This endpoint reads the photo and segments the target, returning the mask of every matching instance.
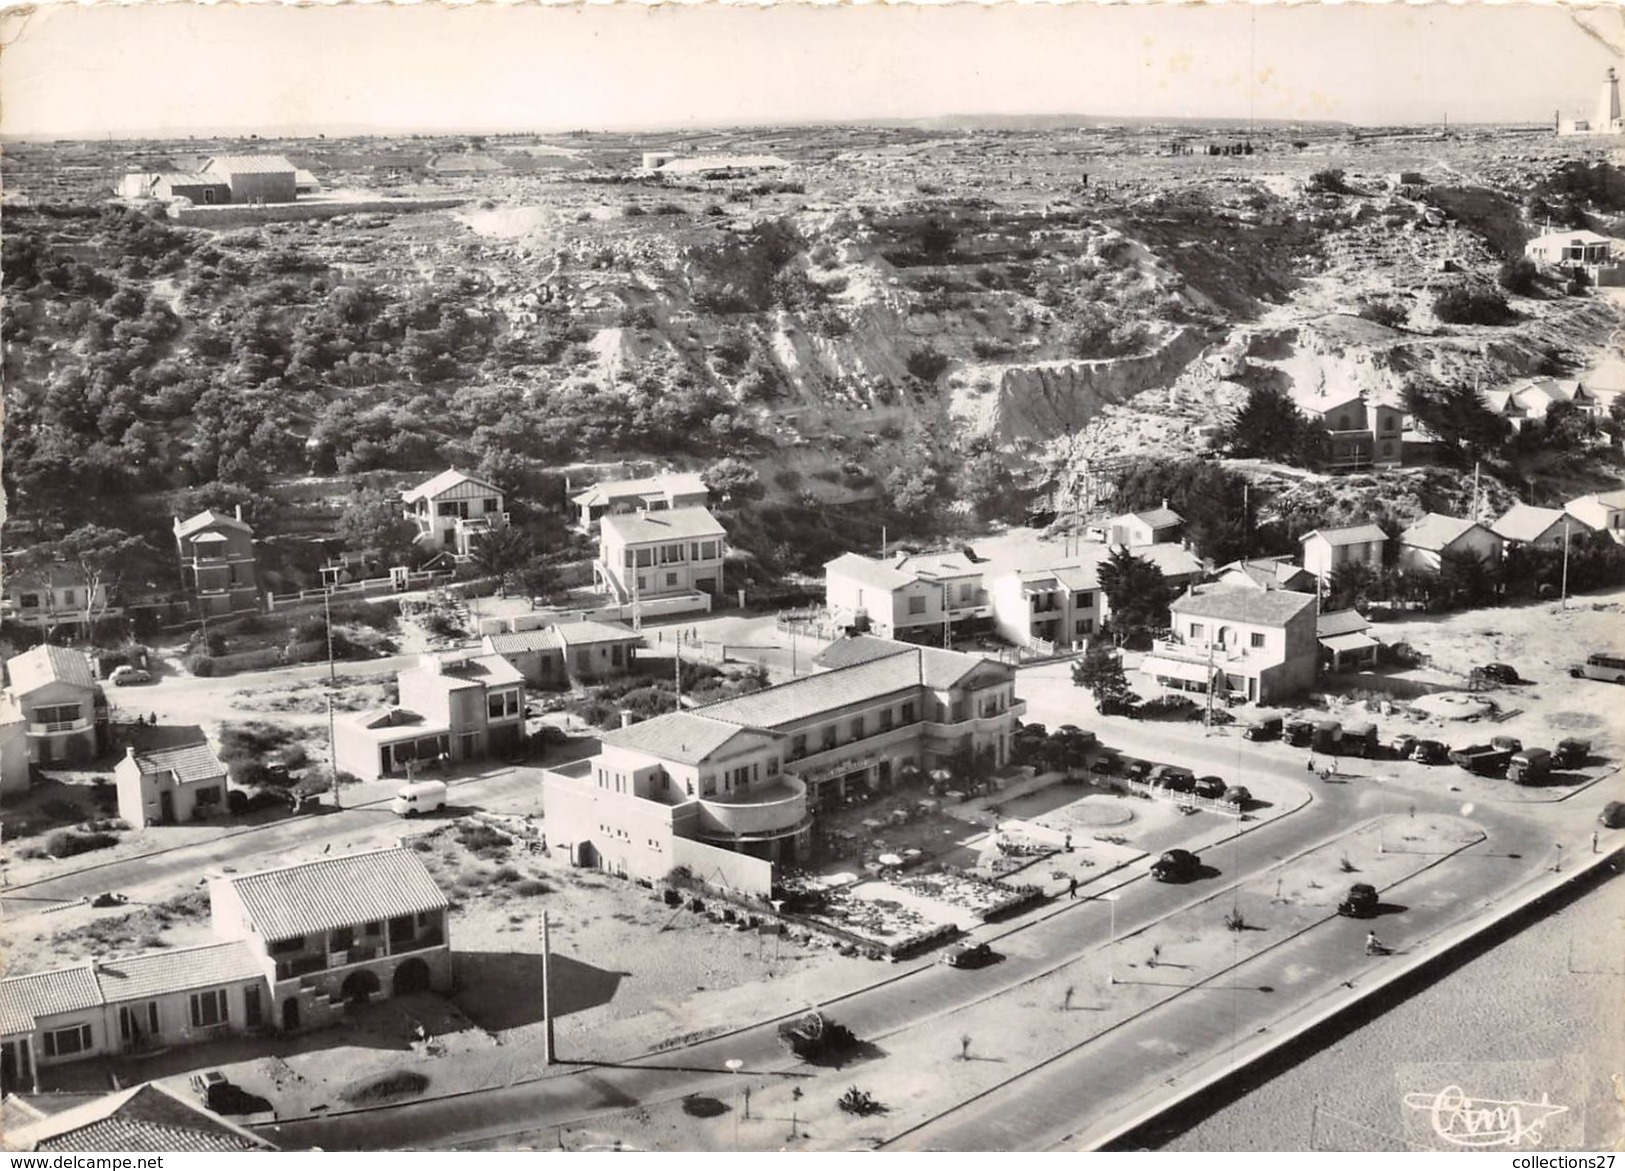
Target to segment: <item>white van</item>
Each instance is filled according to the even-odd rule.
[[[445,808],[448,785],[440,781],[425,781],[404,785],[389,804],[391,809],[397,816],[408,817]]]

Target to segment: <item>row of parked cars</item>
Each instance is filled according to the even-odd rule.
[[[1229,786],[1222,778],[1215,775],[1198,775],[1191,769],[1107,753],[1103,755],[1090,766],[1092,772],[1102,776],[1114,776],[1179,793],[1245,805],[1251,798],[1250,792],[1243,786]]]

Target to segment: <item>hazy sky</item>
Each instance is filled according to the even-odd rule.
[[[1362,123],[1549,120],[1554,111],[1590,112],[1603,72],[1625,49],[1625,12],[1518,6],[1095,7],[1087,4],[901,7],[514,7],[179,5],[50,7],[7,19],[0,68],[0,133],[12,136],[231,131],[570,129],[999,112],[1333,119]]]

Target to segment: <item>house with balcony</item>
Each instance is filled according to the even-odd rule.
[[[494,485],[454,468],[443,472],[423,483],[402,493],[405,517],[417,527],[416,544],[459,561],[470,559],[475,544],[485,535],[508,524],[509,518],[504,505],[504,493]]]
[[[1503,546],[1526,545],[1543,548],[1561,549],[1566,541],[1589,530],[1563,509],[1537,507],[1520,503],[1513,506],[1489,526],[1492,532],[1503,541]]]
[[[603,516],[642,512],[654,512],[693,507],[706,507],[709,503],[709,490],[700,475],[695,473],[669,473],[640,479],[601,482],[570,498],[578,530],[589,535],[598,531]]]
[[[1239,560],[1220,567],[1214,572],[1218,584],[1244,586],[1259,589],[1281,589],[1314,592],[1318,587],[1316,576],[1287,555]]]
[[[988,576],[987,583],[995,632],[1013,645],[1042,651],[1083,644],[1102,627],[1110,616],[1110,606],[1100,582],[1100,567],[1113,556],[1113,549],[1105,544],[1084,543],[1074,555],[1058,557],[1044,566],[1003,570]],[[1203,576],[1204,569],[1199,559],[1181,544],[1165,543],[1133,547],[1132,554],[1157,566],[1172,589],[1179,589]]]
[[[1302,566],[1323,586],[1338,569],[1355,564],[1363,566],[1373,574],[1381,573],[1384,563],[1387,535],[1376,523],[1314,530],[1300,538]]]
[[[168,949],[127,957],[107,958],[41,972],[9,976],[0,982],[0,1078],[8,1088],[39,1085],[41,1068],[97,1057],[148,1052],[212,1040],[262,1027],[266,1020],[268,993],[262,968],[250,948],[241,942],[223,941],[193,947]]]
[[[482,637],[482,646],[487,654],[501,656],[519,671],[528,685],[548,689],[578,686],[626,676],[636,663],[636,651],[647,644],[643,635],[621,624],[581,620],[527,630],[490,632]]]
[[[1475,521],[1429,512],[1402,532],[1398,540],[1399,550],[1397,562],[1401,569],[1410,572],[1438,572],[1445,555],[1460,555],[1470,557],[1483,564],[1498,564],[1503,554],[1503,540],[1489,528]]]
[[[67,563],[55,563],[41,567],[21,568],[5,567],[5,595],[0,601],[0,619],[48,631],[61,630],[87,636],[90,624],[122,615],[125,610],[110,597],[105,583],[87,584],[83,571]]]
[[[940,643],[945,635],[945,624],[962,631],[991,617],[990,600],[983,583],[984,563],[962,550],[926,553],[900,553],[880,561],[850,552],[825,564],[826,608],[835,622],[843,626],[859,626],[866,619],[870,631],[883,638]]]
[[[1332,673],[1376,667],[1381,647],[1380,641],[1370,634],[1372,623],[1355,609],[1350,609],[1321,613],[1316,618],[1316,634],[1320,644],[1322,665]]]
[[[612,596],[617,603],[659,602],[667,599],[690,598],[695,608],[708,609],[713,598],[723,592],[723,562],[726,551],[726,530],[705,507],[683,507],[663,511],[606,515],[600,519],[600,553],[593,566],[595,587]]]
[[[1267,591],[1218,584],[1192,587],[1170,604],[1171,637],[1155,641],[1140,670],[1165,688],[1206,693],[1211,690],[1241,701],[1263,704],[1279,703],[1311,687],[1316,677],[1319,655],[1316,622],[1316,595],[1284,590]]]
[[[260,600],[252,528],[242,520],[240,505],[235,516],[227,516],[207,509],[184,521],[174,517],[173,528],[183,583],[202,614],[211,617],[258,609]]]
[[[1564,508],[1568,514],[1591,531],[1605,534],[1616,543],[1625,543],[1625,488],[1610,492],[1583,496],[1569,501]]]
[[[100,752],[106,743],[108,712],[106,696],[95,679],[89,658],[80,652],[50,644],[42,644],[6,661],[9,699],[26,723],[25,736],[29,763],[43,767],[86,763]]]
[[[518,750],[524,740],[524,675],[501,654],[420,655],[418,666],[397,673],[398,705],[351,715],[334,722],[334,742],[337,768],[366,780],[410,775],[416,770],[496,757]]]
[[[924,769],[974,753],[996,768],[1008,762],[1009,738],[1025,706],[1013,697],[1014,668],[992,660],[868,636],[856,636],[834,643],[819,659],[828,669],[758,692],[658,717],[604,734],[598,755],[543,772],[550,841],[568,849],[575,863],[657,881],[679,866],[702,881],[764,898],[770,892],[775,866],[804,864],[817,811],[886,791],[909,765]]]
[[[132,744],[113,770],[117,789],[119,814],[135,830],[152,825],[174,825],[226,814],[228,769],[205,740],[190,744],[139,751]]]
[[[1386,403],[1368,403],[1365,393],[1356,391],[1301,397],[1296,400],[1299,408],[1323,433],[1324,439],[1320,462],[1323,470],[1330,472],[1353,472],[1401,465],[1403,460],[1403,437],[1405,414],[1402,408]]]
[[[266,1019],[283,1032],[291,1033],[328,1024],[342,1016],[345,1005],[430,990],[448,992],[452,979],[447,899],[415,851],[397,847],[318,859],[248,874],[212,874],[207,877],[213,934],[223,941],[241,941],[253,956],[261,979],[270,987]]]

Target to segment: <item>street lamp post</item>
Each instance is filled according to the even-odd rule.
[[[1103,896],[1109,905],[1110,912],[1110,928],[1108,952],[1108,969],[1109,985],[1115,985],[1115,908],[1117,900],[1117,894],[1108,894]]]
[[[331,684],[336,682],[336,675],[330,607],[331,585],[324,585],[324,623],[326,630],[327,653],[329,668],[329,680]]]
[[[726,1061],[725,1066],[731,1072],[733,1089],[732,1094],[733,1104],[734,1140],[733,1144],[736,1152],[739,1148],[739,1080],[738,1075],[744,1064],[741,1059],[733,1058]]]

